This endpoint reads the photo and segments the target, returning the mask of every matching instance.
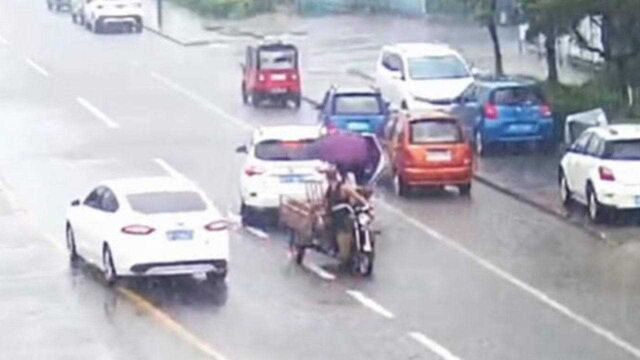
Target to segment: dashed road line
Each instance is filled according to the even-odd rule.
[[[48,71],[42,66],[30,58],[26,57],[25,60],[26,63],[37,72],[44,76],[45,77],[50,77],[50,75]]]
[[[246,228],[245,226],[245,230],[252,235],[263,240],[267,240],[269,239],[269,235],[265,232],[261,230],[254,227],[247,226]]]
[[[318,276],[322,279],[328,281],[332,281],[336,280],[336,275],[333,274],[323,269],[323,268],[316,264],[311,262],[303,262],[302,265],[303,267],[312,272]]]
[[[89,112],[104,123],[107,127],[112,129],[116,129],[120,128],[120,125],[96,107],[83,97],[77,97],[77,102],[82,106]]]
[[[368,297],[361,292],[356,290],[346,290],[347,294],[359,302],[367,308],[384,317],[388,319],[394,319],[395,315],[374,300]]]
[[[450,239],[424,224],[410,215],[399,209],[385,202],[378,202],[390,212],[395,214],[441,243],[471,260],[491,273],[520,289],[534,298],[582,326],[638,359],[640,359],[640,350],[627,341],[619,337],[611,331],[599,325],[582,315],[575,312],[566,306],[555,300],[542,291],[532,286],[485,259],[477,255],[462,245]]]
[[[245,130],[251,130],[254,128],[251,124],[228,113],[206,98],[180,85],[166,77],[155,72],[150,72],[151,76],[174,90],[186,96],[207,109],[230,121]]]
[[[445,360],[462,360],[453,354],[447,349],[435,341],[431,339],[425,335],[419,332],[409,332],[409,337],[426,347],[441,358]]]
[[[210,358],[217,360],[226,360],[228,359],[211,345],[191,332],[175,320],[172,317],[155,306],[141,295],[131,290],[121,287],[117,287],[115,290],[134,304],[134,305],[157,321],[192,346]]]
[[[187,179],[187,177],[183,174],[177,170],[166,161],[164,159],[160,158],[155,158],[154,161],[157,164],[162,168],[172,177],[179,179]]]

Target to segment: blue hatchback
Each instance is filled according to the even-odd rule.
[[[322,104],[318,106],[319,111],[319,120],[326,126],[329,131],[334,130],[342,130],[360,133],[371,133],[380,135],[388,118],[389,114],[388,108],[379,91],[370,88],[356,89],[349,89],[332,86],[326,93]]]
[[[458,105],[454,108],[453,113],[461,119],[467,136],[473,140],[475,150],[478,155],[484,155],[489,146],[502,143],[535,143],[539,149],[547,149],[553,143],[553,118],[551,109],[538,86],[534,82],[511,80],[490,80],[488,81],[479,81],[466,90],[460,97]]]

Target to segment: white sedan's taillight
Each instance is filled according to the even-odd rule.
[[[129,225],[122,228],[121,231],[126,234],[135,235],[148,235],[154,232],[155,230],[154,228],[144,225],[134,224],[136,225]]]
[[[228,229],[229,225],[227,221],[225,220],[217,220],[207,224],[204,228],[208,231],[213,231],[211,232],[219,231],[223,231]]]

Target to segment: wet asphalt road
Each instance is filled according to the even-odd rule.
[[[4,234],[0,250],[0,300],[4,310],[0,318],[0,358],[96,359],[207,358],[212,349],[230,359],[640,359],[640,280],[640,246],[631,242],[619,247],[608,246],[576,228],[476,183],[471,200],[449,193],[429,193],[406,201],[395,198],[383,183],[379,188],[376,211],[381,231],[374,278],[365,280],[337,273],[333,261],[314,255],[309,260],[337,278],[327,281],[308,269],[296,267],[287,257],[284,235],[273,229],[266,240],[239,230],[233,237],[231,271],[227,286],[206,290],[190,279],[166,283],[123,283],[120,290],[107,289],[90,265],[71,270],[64,251],[63,232],[66,205],[96,182],[113,177],[166,174],[158,159],[203,187],[222,210],[234,215],[238,210],[237,179],[243,158],[234,153],[235,147],[248,139],[248,130],[257,125],[315,122],[314,110],[306,105],[300,110],[252,109],[240,105],[237,48],[183,48],[149,33],[138,35],[94,35],[72,25],[68,16],[49,14],[41,1],[8,0],[0,3],[0,153],[0,221]],[[126,294],[130,290],[154,304],[159,312],[152,312]],[[101,113],[97,116],[80,105],[88,102]]]

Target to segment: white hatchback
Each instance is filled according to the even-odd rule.
[[[241,214],[242,218],[245,223],[251,218],[265,211],[278,209],[283,195],[292,198],[305,199],[308,195],[308,191],[313,188],[323,191],[326,187],[326,177],[321,171],[325,164],[321,161],[315,159],[311,152],[314,144],[323,134],[323,129],[316,125],[291,125],[281,126],[262,127],[254,131],[250,144],[239,147],[236,151],[240,153],[246,153],[247,157],[240,178]]]
[[[144,276],[205,275],[208,281],[215,283],[225,278],[229,259],[229,236],[226,220],[201,190],[189,181],[167,177],[124,179],[107,181],[97,186],[82,200],[74,200],[67,214],[66,233],[67,245],[72,261],[81,257],[101,268],[108,283],[113,284],[119,277]]]
[[[561,161],[559,172],[560,191],[562,203],[567,204],[573,200],[577,201],[587,206],[589,218],[596,223],[602,221],[617,210],[640,209],[640,125],[610,125],[612,126],[592,127],[583,132],[569,149]]]
[[[376,76],[376,83],[385,99],[398,108],[405,109],[432,109],[449,110],[454,105],[455,101],[474,81],[472,71],[460,54],[448,46],[441,44],[417,43],[402,43],[383,47],[377,63]]]

